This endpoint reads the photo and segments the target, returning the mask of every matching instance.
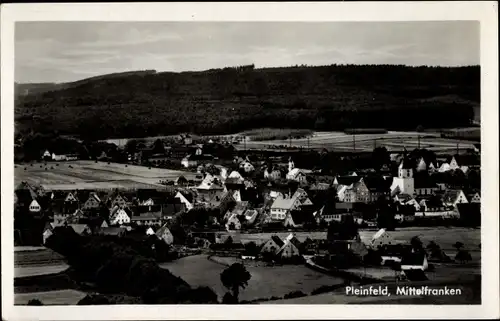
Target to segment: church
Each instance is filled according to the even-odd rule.
[[[399,188],[399,193],[403,194],[407,194],[414,197],[415,191],[414,184],[413,167],[410,160],[405,156],[401,162],[398,168],[398,177],[393,177],[393,181],[390,189],[392,194]]]

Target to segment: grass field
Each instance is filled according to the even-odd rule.
[[[25,305],[32,299],[37,299],[41,301],[44,305],[76,305],[80,300],[84,298],[87,294],[83,292],[69,289],[65,290],[49,291],[44,292],[22,293],[18,293],[14,294],[14,305]]]
[[[159,184],[159,180],[172,180],[183,174],[188,180],[194,175],[193,173],[173,170],[147,167],[114,163],[87,161],[72,161],[68,162],[59,162],[37,163],[32,166],[28,164],[20,165],[16,165],[15,172],[15,183],[16,185],[23,181],[35,184],[40,184],[47,189],[72,190],[75,189],[95,189],[118,188],[126,189],[137,188],[154,188],[163,187],[163,185]]]
[[[293,291],[301,291],[308,293],[323,285],[334,285],[342,283],[342,279],[320,273],[312,270],[302,265],[287,265],[274,267],[265,267],[247,266],[248,271],[251,273],[252,277],[247,287],[240,292],[240,300],[250,300],[260,298],[268,298],[274,296],[281,297]],[[220,298],[228,291],[222,285],[220,279],[220,274],[226,267],[222,265],[208,260],[206,255],[197,255],[183,258],[172,262],[161,264],[161,267],[168,269],[175,275],[181,277],[192,286],[208,286],[214,290]]]
[[[459,149],[462,150],[473,148],[473,142],[454,139],[441,138],[439,133],[396,132],[389,132],[385,134],[365,134],[349,135],[342,132],[316,132],[309,138],[291,139],[291,147],[318,149],[326,148],[328,150],[341,152],[358,151],[371,151],[376,147],[386,147],[390,152],[391,150],[400,151],[405,147],[409,150],[418,147],[418,138],[420,135],[420,147],[439,152],[455,152],[459,142]],[[236,146],[240,149],[244,148],[251,149],[268,149],[274,146],[290,146],[290,139],[258,141],[253,140],[249,136],[245,145],[241,143]]]

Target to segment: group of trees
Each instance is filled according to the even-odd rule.
[[[400,66],[334,66],[264,69],[255,69],[249,66],[236,69],[217,70],[209,72],[125,74],[108,77],[104,76],[69,86],[60,86],[57,90],[23,96],[16,99],[16,130],[46,133],[55,129],[62,134],[78,135],[82,138],[89,139],[116,137],[144,137],[194,131],[199,133],[214,134],[230,133],[253,128],[272,127],[306,128],[320,130],[341,130],[354,127],[372,127],[373,122],[386,129],[414,129],[419,125],[426,127],[454,127],[468,125],[473,117],[473,108],[479,101],[479,67],[447,68],[415,68]]]
[[[147,252],[143,244],[135,245],[130,241],[120,241],[116,238],[101,238],[93,236],[81,236],[77,234],[69,227],[57,227],[47,241],[47,246],[66,257],[72,271],[71,276],[78,282],[83,282],[94,284],[99,293],[123,293],[129,296],[138,297],[145,303],[201,303],[205,300],[212,300],[214,296],[206,296],[200,301],[199,291],[206,292],[206,289],[193,289],[184,280],[171,274],[168,270],[160,268],[155,259],[142,255]],[[160,245],[156,243],[154,247]]]

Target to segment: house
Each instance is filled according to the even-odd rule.
[[[481,199],[480,194],[481,193],[477,192],[473,194],[470,194],[468,195],[469,203],[481,203]]]
[[[200,158],[190,154],[190,155],[185,156],[181,161],[181,165],[186,168],[189,168],[198,166],[198,162],[200,159]]]
[[[434,195],[439,189],[435,182],[434,181],[431,177],[424,175],[426,176],[419,176],[415,177],[414,181],[414,185],[415,195],[420,196]]]
[[[184,144],[185,145],[189,145],[193,144],[193,138],[188,134],[184,134],[186,135],[181,135],[181,138]]]
[[[293,237],[285,239],[284,243],[278,251],[276,252],[276,256],[280,258],[281,259],[289,259],[295,257],[300,256],[300,251],[299,249],[300,243],[293,235]]]
[[[53,235],[53,231],[55,227],[56,226],[52,223],[47,223],[45,226],[45,227],[42,234],[42,241],[44,245],[45,245],[48,238],[52,235]]]
[[[390,245],[394,243],[395,243],[395,241],[391,235],[384,229],[381,229],[375,233],[372,238],[370,244],[373,248],[377,248],[382,247],[386,245]]]
[[[264,178],[270,180],[277,180],[281,179],[282,175],[282,171],[275,167],[272,168],[266,168],[264,172]]]
[[[312,212],[313,211],[301,210],[291,210],[287,215],[283,224],[286,227],[298,227],[302,226],[306,223],[314,222],[314,216]]]
[[[61,154],[59,155],[55,153],[52,153],[52,160],[57,161],[63,161],[67,160],[67,156],[65,154]]]
[[[306,175],[304,171],[298,168],[294,168],[288,172],[286,176],[286,179],[296,181],[302,184],[303,184],[307,183],[307,179]]]
[[[252,224],[254,223],[259,214],[259,211],[255,209],[247,209],[245,213],[244,214],[246,223],[251,225]]]
[[[448,207],[443,204],[442,200],[437,197],[433,197],[429,199],[424,199],[420,201],[420,206],[421,210],[427,213],[440,212],[444,212],[447,208]]]
[[[114,193],[107,199],[111,202],[108,203],[108,207],[111,208],[117,206],[121,208],[124,208],[130,205],[130,203],[126,198],[125,196],[120,194],[121,193]]]
[[[469,203],[468,202],[467,198],[462,190],[446,190],[442,198],[443,204],[447,206],[451,206],[456,207],[457,204]]]
[[[52,154],[47,150],[46,149],[42,156],[42,160],[46,160],[45,161],[53,159],[52,158]]]
[[[247,159],[239,164],[239,168],[243,170],[247,173],[249,173],[255,170],[255,168],[252,164],[247,157]]]
[[[417,164],[416,168],[416,172],[422,172],[427,171],[427,165],[424,159],[425,158],[420,158],[420,159]]]
[[[30,204],[28,208],[31,213],[39,213],[41,211],[41,207],[37,200],[35,199],[33,199]]]
[[[167,224],[165,224],[156,232],[156,236],[161,240],[162,240],[168,245],[169,245],[173,244],[174,238],[171,232],[168,228]]]
[[[372,197],[370,191],[366,185],[363,179],[362,179],[357,182],[351,185],[344,190],[342,194],[343,198],[341,201],[349,203],[368,203],[372,201]]]
[[[175,215],[186,211],[186,206],[182,201],[181,199],[173,197],[169,197],[161,206],[161,210],[162,218],[165,219],[170,219]]]
[[[295,198],[285,198],[279,197],[274,200],[271,206],[271,210],[270,211],[272,220],[277,220],[284,221],[287,215],[289,214],[291,210],[299,209],[301,204],[299,199]]]
[[[237,171],[232,171],[228,177],[226,178],[229,179],[234,179],[230,182],[232,183],[243,184],[244,180],[243,176]]]
[[[102,228],[98,229],[96,233],[99,235],[115,236],[119,237],[123,237],[127,233],[127,229],[124,227],[100,227]]]
[[[284,244],[283,240],[282,240],[276,235],[272,235],[269,240],[264,243],[261,248],[260,251],[261,254],[266,253],[270,253],[275,254]]]
[[[116,205],[111,211],[109,219],[110,223],[110,225],[119,225],[128,224],[131,222],[131,218],[132,214],[128,208],[120,208]]]
[[[155,235],[155,233],[153,229],[151,228],[153,227],[148,227],[148,228],[145,233],[147,233],[145,234],[149,236],[151,235]]]
[[[187,186],[188,184],[188,180],[182,175],[181,175],[174,180],[174,185],[177,186]]]
[[[229,231],[232,230],[240,230],[241,228],[241,223],[236,213],[233,213],[228,219],[226,225],[225,225],[227,230]]]
[[[317,182],[319,183],[312,184],[309,189],[311,191],[325,191],[329,189],[331,184],[325,183]]]
[[[80,235],[87,235],[91,234],[91,230],[87,224],[68,224],[67,226],[71,227],[75,232],[76,233]]]
[[[238,216],[240,216],[244,214],[247,210],[249,206],[249,202],[248,201],[244,201],[242,202],[237,202],[234,207],[230,210],[227,211],[224,216],[224,220],[228,220],[233,214],[236,214]]]
[[[86,210],[90,209],[94,209],[99,208],[101,203],[101,199],[99,197],[95,192],[92,192],[88,194],[88,199],[87,199],[82,207],[82,209]]]
[[[409,254],[403,256],[401,260],[401,269],[404,273],[405,272],[409,270],[419,270],[424,271],[428,269],[428,265],[427,256],[424,252],[417,253],[413,252],[411,253],[407,253]]]
[[[195,188],[199,195],[203,197],[204,196],[209,198],[210,199],[211,198],[216,194],[220,192],[224,191],[225,187],[221,185],[220,181],[216,178],[208,174],[202,182]]]
[[[160,225],[162,221],[162,217],[161,204],[160,206],[155,208],[155,210],[143,211],[140,210],[142,209],[137,209],[137,212],[141,212],[137,215],[135,215],[130,218],[130,222],[140,226],[149,226]]]
[[[194,206],[193,202],[193,198],[188,195],[184,195],[182,192],[178,191],[175,196],[175,198],[179,199],[181,203],[183,203],[187,211],[191,210]],[[187,199],[190,198],[191,200]]]

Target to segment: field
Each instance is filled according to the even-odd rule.
[[[307,138],[294,139],[268,140],[264,141],[262,140],[256,141],[248,136],[246,144],[240,143],[236,148],[259,149],[273,149],[282,146],[291,146],[297,148],[326,149],[332,151],[342,152],[361,151],[371,151],[376,147],[385,147],[390,151],[400,151],[404,148],[410,150],[418,147],[418,138],[420,135],[420,147],[443,153],[455,152],[457,148],[457,143],[460,150],[470,149],[474,148],[473,143],[474,142],[454,139],[441,138],[439,133],[395,132],[389,132],[385,134],[365,134],[349,135],[342,132],[315,132],[311,137]]]
[[[47,291],[43,292],[25,293],[14,293],[14,305],[25,305],[32,299],[37,299],[41,301],[45,305],[76,305],[80,300],[84,298],[87,294],[83,292],[75,290],[67,289],[68,290]]]
[[[251,273],[252,277],[247,287],[240,292],[240,300],[250,300],[260,298],[268,298],[274,296],[281,297],[293,291],[301,291],[308,293],[323,285],[335,285],[344,282],[341,279],[314,271],[302,265],[283,265],[285,266],[267,267],[247,266],[247,270]],[[208,286],[214,290],[220,298],[228,291],[222,285],[220,279],[220,274],[226,267],[223,265],[211,261],[204,255],[196,255],[187,257],[171,262],[162,264],[161,267],[168,269],[174,274],[182,278],[192,286]]]
[[[37,163],[32,166],[28,164],[20,165],[16,165],[15,172],[15,183],[16,185],[23,181],[35,184],[41,184],[46,190],[55,189],[62,190],[85,189],[108,189],[119,188],[123,189],[154,188],[162,187],[164,185],[159,184],[159,180],[173,180],[182,174],[189,179],[195,174],[191,173],[167,169],[151,168],[147,167],[114,163],[87,161],[70,161],[68,162],[59,162]]]

